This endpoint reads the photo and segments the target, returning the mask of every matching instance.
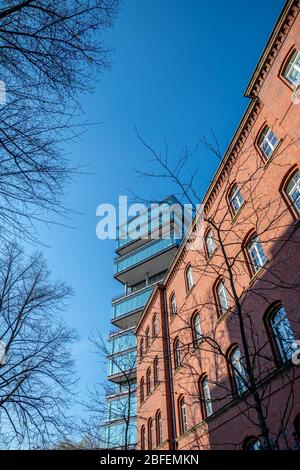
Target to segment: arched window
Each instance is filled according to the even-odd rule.
[[[299,85],[300,81],[300,51],[296,50],[294,50],[290,56],[290,57],[286,66],[283,73],[284,77],[295,87]]]
[[[247,437],[249,438],[245,439],[243,446],[243,449],[249,451],[255,451],[262,450],[263,448],[260,440],[256,437]]]
[[[181,353],[180,342],[179,338],[176,338],[174,341],[173,347],[174,353],[174,361],[175,369],[179,368],[181,365],[182,360]]]
[[[300,215],[300,171],[298,170],[290,179],[286,187],[286,193],[293,206]]]
[[[191,321],[193,340],[194,346],[196,347],[199,345],[203,338],[201,330],[201,322],[199,313],[195,313],[192,318],[192,323]]]
[[[187,290],[190,291],[193,287],[194,286],[193,271],[191,266],[189,266],[186,271],[186,280]]]
[[[258,140],[258,144],[261,151],[265,160],[267,160],[271,157],[275,150],[279,142],[278,138],[276,136],[271,129],[267,126],[266,125],[260,136]]]
[[[172,316],[175,316],[177,314],[177,310],[176,297],[174,292],[171,296],[170,303],[171,312]]]
[[[178,401],[179,419],[180,430],[180,434],[184,434],[188,429],[187,425],[187,421],[186,406],[184,397],[180,397]]]
[[[237,184],[234,184],[229,194],[229,200],[233,213],[236,214],[242,206],[244,202],[244,199],[240,190]]]
[[[147,370],[146,375],[146,392],[148,396],[151,392],[151,370],[150,366]]]
[[[159,409],[156,414],[156,445],[159,446],[161,445],[163,441],[162,436],[162,422],[161,413]]]
[[[145,450],[146,443],[145,440],[146,442],[145,433],[145,426],[142,426],[141,429],[141,450]]]
[[[200,380],[199,384],[200,394],[200,398],[202,406],[202,409],[203,419],[205,419],[212,415],[213,413],[212,403],[211,399],[209,383],[208,378],[209,377],[205,376]]]
[[[145,344],[146,352],[150,347],[151,340],[150,333],[150,328],[149,325],[146,329],[145,336]]]
[[[148,449],[151,450],[153,449],[153,441],[154,443],[153,436],[153,421],[151,417],[148,422]]]
[[[159,360],[157,356],[154,360],[153,368],[154,370],[154,385],[157,385],[160,381],[160,375]]]
[[[144,342],[143,337],[140,341],[140,360],[142,360],[144,356]]]
[[[154,315],[152,321],[152,334],[153,338],[156,338],[158,335],[158,324],[157,317],[158,316]]]
[[[246,246],[247,252],[251,266],[252,270],[254,274],[261,270],[262,267],[266,264],[267,260],[266,256],[265,256],[263,248],[259,238],[256,234],[253,234]]]
[[[241,358],[241,354],[239,348],[235,347],[231,352],[229,356],[229,361],[231,370],[232,380],[233,378],[234,395],[239,396],[245,392],[247,388],[246,383],[246,372],[243,364]]]
[[[140,403],[141,405],[144,401],[144,378],[142,377],[140,381]]]
[[[219,281],[216,287],[216,291],[219,311],[221,315],[226,312],[229,308],[229,304],[227,288],[226,288],[224,280],[220,280],[222,281]]]
[[[214,233],[212,227],[207,233],[205,239],[205,243],[208,256],[209,257],[211,257],[214,252],[216,247],[214,239]]]
[[[291,328],[290,323],[283,306],[277,306],[271,313],[268,318],[268,320],[277,354],[282,362],[286,362],[290,360],[297,349],[295,342],[295,338],[293,332]]]

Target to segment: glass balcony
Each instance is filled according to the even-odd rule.
[[[126,438],[126,422],[118,422],[110,424],[103,425],[100,434],[100,439],[102,443],[103,447],[110,449],[122,449],[126,444],[132,448],[136,445],[137,439],[137,434],[136,419],[131,419],[129,423],[129,427],[127,435],[127,442],[125,442]]]
[[[112,355],[117,354],[122,352],[136,347],[136,337],[133,333],[132,331],[129,331],[124,333],[115,335],[110,337],[109,339],[110,349],[110,355]]]
[[[179,245],[180,241],[174,237],[169,238],[156,240],[141,247],[130,254],[116,259],[115,264],[114,274],[117,274],[121,272],[131,268],[137,265],[159,253],[175,245]]]
[[[111,377],[115,375],[122,376],[122,374],[129,372],[129,373],[134,371],[136,363],[136,351],[135,349],[128,352],[110,357],[109,362],[109,369],[108,376]]]
[[[116,303],[112,306],[112,315],[114,319],[125,315],[143,308],[146,304],[150,296],[154,286],[148,288],[138,292],[134,293],[120,301]]]
[[[108,422],[119,420],[125,417],[135,417],[137,413],[137,402],[136,395],[134,392],[131,396],[127,395],[121,397],[117,397],[108,401],[107,418]]]

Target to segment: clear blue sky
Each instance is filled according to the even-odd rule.
[[[111,45],[115,48],[112,69],[101,77],[93,96],[82,98],[82,104],[89,122],[102,122],[101,126],[91,128],[79,142],[67,149],[74,164],[89,163],[88,170],[95,174],[82,176],[69,189],[66,204],[83,215],[74,216],[73,224],[78,228],[72,230],[55,227],[50,230],[40,227],[43,240],[51,247],[44,249],[54,276],[64,280],[74,287],[76,294],[67,313],[68,321],[78,329],[81,339],[74,352],[81,380],[79,384],[79,398],[83,399],[88,386],[103,380],[107,369],[92,352],[88,342],[89,333],[98,328],[105,337],[110,329],[110,317],[111,297],[119,293],[123,287],[113,280],[114,243],[110,241],[98,241],[95,232],[97,220],[95,213],[97,205],[103,202],[116,203],[120,194],[126,194],[126,188],[130,188],[145,196],[152,194],[153,182],[142,181],[134,174],[134,169],[146,169],[147,154],[135,136],[134,125],[138,128],[147,141],[159,149],[164,137],[168,139],[171,155],[177,155],[181,147],[186,144],[192,147],[203,134],[209,134],[209,127],[213,128],[223,152],[229,142],[248,102],[243,93],[284,2],[283,0],[217,0],[213,1],[191,0],[126,0],[114,26],[107,37]],[[200,167],[199,194],[203,194],[217,166],[217,159],[204,152],[199,154],[194,163]],[[154,195],[165,195],[173,190],[163,187],[162,180]]]

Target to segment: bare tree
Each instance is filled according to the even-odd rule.
[[[70,429],[71,422],[68,416],[68,408],[72,394],[72,388],[75,382],[71,352],[71,347],[76,338],[74,330],[67,326],[60,313],[72,293],[71,289],[62,282],[50,280],[50,274],[43,258],[39,252],[26,258],[19,246],[10,244],[1,250],[0,267],[0,339],[5,346],[5,360],[0,368],[0,408],[1,430],[0,435],[1,445],[6,448],[25,447],[29,448],[50,446],[59,435],[64,436]]]
[[[284,249],[294,249],[299,241],[297,229],[285,217],[291,207],[282,204],[281,195],[272,200],[266,200],[265,194],[259,195],[255,190],[264,178],[264,163],[251,147],[243,150],[230,168],[225,171],[222,183],[222,194],[228,194],[232,182],[236,179],[247,203],[247,213],[241,213],[233,226],[231,222],[232,216],[225,197],[217,198],[212,209],[204,208],[204,223],[211,228],[210,254],[205,246],[199,247],[194,268],[200,279],[222,279],[226,288],[228,305],[223,307],[214,295],[208,296],[206,290],[201,300],[195,298],[193,308],[205,313],[205,325],[195,345],[195,338],[191,338],[191,305],[182,304],[176,313],[182,319],[180,330],[174,332],[170,342],[177,336],[183,338],[179,351],[181,373],[184,379],[181,392],[190,399],[190,404],[199,404],[199,372],[205,364],[210,373],[210,383],[214,389],[214,402],[218,409],[232,401],[232,383],[226,380],[228,365],[228,346],[222,338],[229,335],[242,345],[240,367],[230,363],[231,371],[241,385],[235,398],[241,411],[257,428],[265,449],[278,448],[280,439],[284,439],[295,399],[295,384],[299,377],[298,371],[288,362],[280,365],[275,363],[269,340],[261,335],[262,323],[254,321],[257,316],[254,305],[264,305],[265,309],[273,304],[278,288],[282,292],[299,294],[300,281],[299,276],[287,279],[283,273],[286,260],[282,255]],[[170,158],[167,143],[164,152],[157,152],[137,134],[139,139],[151,155],[151,171],[138,171],[140,176],[153,179],[164,178],[174,184],[175,192],[182,200],[196,207],[201,201],[193,181],[199,169],[197,165],[192,173],[187,171],[187,164],[194,153],[184,148],[176,162]],[[244,254],[245,228],[252,228],[264,250],[272,248],[272,259],[264,260],[263,273],[257,283],[243,284],[243,275],[249,271]],[[286,389],[286,401],[283,405],[278,429],[270,429],[268,425],[271,401],[276,387],[280,389]],[[282,146],[271,161],[270,166],[282,165],[281,157],[294,142]],[[221,155],[213,134],[214,143],[210,143],[205,137],[199,142],[221,159]],[[272,339],[285,342],[290,356],[292,345],[283,336]],[[218,310],[225,318],[223,326],[217,325],[216,314]],[[201,438],[195,434],[195,439],[200,447],[205,443],[206,430]],[[150,364],[161,351],[151,351]],[[299,331],[299,322],[292,320],[293,331]],[[254,169],[249,170],[249,158],[255,161]],[[190,238],[196,237],[197,227],[195,224]],[[225,445],[226,441],[215,443],[215,447]],[[287,172],[290,163],[284,163]],[[184,262],[180,269],[185,270],[186,266]],[[241,446],[241,442],[237,442],[236,446]]]
[[[94,347],[94,352],[107,363],[108,359],[111,369],[110,375],[118,376],[118,383],[107,382],[96,385],[93,390],[89,392],[88,397],[84,405],[87,418],[83,419],[79,427],[80,442],[85,444],[86,448],[96,448],[100,449],[111,448],[126,450],[132,449],[133,446],[131,433],[133,429],[132,425],[132,421],[135,417],[136,385],[133,380],[135,373],[136,363],[135,352],[129,350],[122,353],[112,354],[106,341],[102,339],[98,331],[91,340]]]
[[[102,36],[104,31],[111,26],[118,9],[118,0],[27,0],[4,0],[0,9],[0,77],[5,86],[6,94],[0,105],[0,236],[2,240],[10,240],[12,235],[36,241],[35,223],[41,220],[47,223],[57,221],[57,215],[67,215],[62,202],[62,196],[67,183],[78,168],[71,164],[63,150],[64,144],[77,137],[86,129],[85,124],[80,117],[81,111],[78,101],[79,94],[91,92],[97,75],[107,68],[110,62],[110,51],[104,43]]]

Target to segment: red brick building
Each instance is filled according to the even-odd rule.
[[[300,447],[300,368],[295,341],[300,339],[300,234],[299,230],[300,196],[300,0],[288,0],[285,5],[246,91],[250,103],[204,198],[205,234],[203,246],[193,251],[185,239],[164,280],[152,293],[136,329],[138,345],[137,379],[138,387],[138,425],[139,449],[258,449],[262,446],[283,449]],[[195,222],[192,234],[197,234],[198,227]],[[144,346],[139,348],[142,338]]]

